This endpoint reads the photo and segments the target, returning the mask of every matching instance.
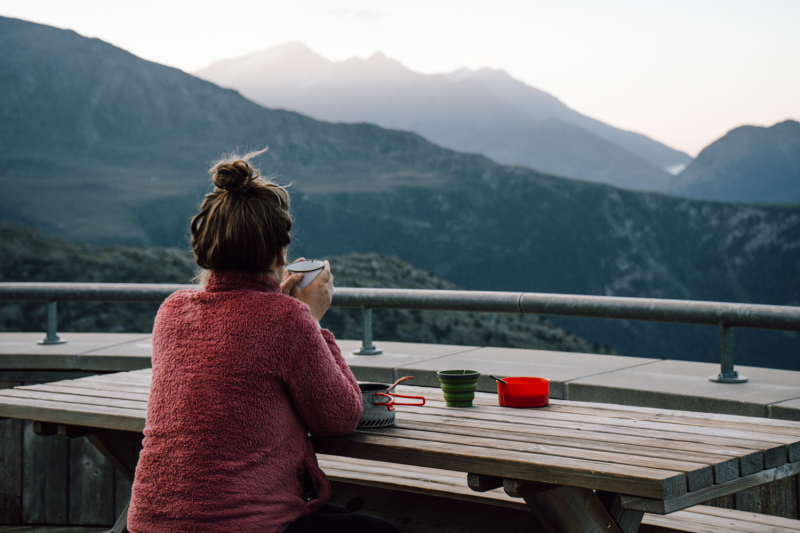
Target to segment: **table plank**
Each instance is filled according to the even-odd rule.
[[[505,411],[534,411],[543,410],[568,413],[593,417],[600,415],[607,417],[672,424],[676,426],[702,426],[728,430],[751,432],[774,436],[781,435],[789,438],[786,449],[787,459],[783,460],[783,454],[776,450],[768,452],[764,462],[766,468],[800,460],[800,422],[729,415],[723,415],[631,406],[625,406],[551,399],[548,407],[544,409],[520,409],[502,408],[497,404],[497,394],[477,393],[474,402],[476,406],[500,408]],[[424,387],[401,385],[396,389],[401,393],[425,396],[435,402],[443,402],[443,396],[440,390]],[[681,429],[673,426],[673,430],[684,431]]]
[[[643,457],[605,451],[598,451],[561,446],[552,446],[541,444],[506,440],[504,434],[496,434],[490,438],[478,436],[470,436],[446,434],[435,431],[401,429],[394,427],[385,427],[366,430],[357,430],[357,433],[377,434],[426,441],[474,446],[486,449],[533,452],[540,455],[548,455],[622,465],[638,466],[672,471],[685,474],[687,478],[687,490],[692,491],[713,485],[711,465],[678,460],[653,457]]]
[[[623,496],[622,502],[624,508],[656,514],[667,514],[697,505],[715,498],[738,492],[767,483],[788,477],[800,474],[800,461],[798,462],[790,463],[771,469],[723,483],[670,499],[651,499],[644,497]]]
[[[530,443],[572,447],[579,449],[605,451],[627,454],[645,459],[654,458],[682,460],[712,465],[715,484],[739,477],[739,465],[734,450],[730,454],[714,453],[693,450],[689,451],[670,447],[670,441],[660,441],[656,439],[638,438],[629,443],[622,444],[612,437],[606,440],[591,440],[575,433],[570,438],[542,435],[534,430],[525,432],[503,428],[498,424],[493,429],[502,432],[502,439]],[[394,427],[402,429],[423,430],[470,436],[486,436],[488,428],[445,422],[433,423],[401,418],[396,420]],[[740,454],[747,454],[750,450],[738,449]]]
[[[10,390],[0,390],[0,397],[28,398],[33,399],[45,400],[67,404],[83,404],[114,407],[121,407],[139,410],[146,410],[147,406],[147,401],[140,401],[122,400],[107,398],[100,398],[93,396],[66,394],[19,389],[12,389]]]
[[[88,388],[98,390],[129,392],[145,394],[149,394],[150,386],[110,384],[94,381],[85,381],[78,379],[80,380],[64,381],[50,383],[56,386],[78,388]]]
[[[650,494],[649,498],[673,498],[686,493],[686,480],[684,474],[672,471],[605,463],[516,451],[494,450],[488,455],[480,447],[436,442],[427,442],[422,446],[418,440],[363,433],[358,433],[336,438],[311,438],[317,452],[327,454],[374,460],[389,459],[393,462],[519,479],[640,495]]]
[[[576,429],[587,433],[610,433],[620,435],[644,436],[708,444],[716,443],[762,451],[765,455],[765,467],[773,467],[788,461],[788,444],[792,442],[790,437],[782,436],[763,436],[751,433],[747,434],[757,438],[747,438],[744,434],[732,432],[725,435],[717,434],[713,431],[675,431],[668,425],[655,424],[651,427],[623,426],[607,423],[594,418],[583,417],[576,420],[559,419],[546,416],[518,416],[502,415],[482,408],[460,408],[456,413],[460,419],[469,420],[495,421],[540,427],[552,427]],[[454,408],[440,407],[427,405],[423,407],[399,407],[398,412],[416,413],[415,415],[428,415],[451,416],[455,414]],[[773,442],[773,437],[787,442]],[[536,412],[545,415],[542,410]]]
[[[668,522],[674,532],[676,528],[705,533],[721,532],[726,533],[733,533],[737,532],[748,533],[791,533],[792,530],[788,530],[783,527],[778,527],[755,521],[747,521],[744,525],[740,519],[727,516],[722,516],[696,512],[692,511],[680,511],[660,519]],[[649,520],[650,524],[655,525],[660,523],[658,517],[653,520]],[[793,530],[794,531],[800,530],[800,521]]]
[[[104,429],[116,429],[126,431],[144,431],[146,411],[142,410],[75,404],[21,398],[3,397],[0,403],[0,416],[69,425],[94,427]]]
[[[562,423],[581,423],[588,420],[593,424],[609,427],[629,429],[647,429],[665,431],[678,434],[699,435],[756,441],[768,443],[789,445],[800,441],[800,439],[787,435],[753,431],[745,431],[696,425],[679,424],[622,418],[615,418],[603,416],[588,416],[551,410],[549,407],[510,410],[499,406],[484,406],[480,405],[465,409],[465,416],[473,416],[472,412],[494,417],[500,420],[527,421],[534,421],[533,423],[542,423],[546,420]],[[444,401],[429,400],[425,407],[429,409],[448,409]]]
[[[152,375],[127,376],[118,374],[107,374],[105,375],[97,375],[84,377],[79,379],[86,382],[94,382],[108,384],[117,384],[141,386],[145,386],[149,387],[151,383]]]
[[[606,443],[617,443],[621,441],[618,432],[586,431],[582,428],[563,428],[557,425],[549,425],[545,426],[525,423],[516,423],[491,419],[471,419],[467,425],[456,413],[444,414],[429,414],[423,411],[409,412],[400,406],[397,410],[395,426],[410,423],[442,425],[488,430],[509,431],[534,436],[561,437],[571,440]],[[685,451],[722,456],[730,458],[753,453],[753,448],[738,445],[738,440],[735,445],[700,442],[678,438],[672,435],[667,438],[658,433],[658,436],[629,436],[624,441],[633,443],[635,448],[654,448]],[[583,443],[575,443],[579,447]]]
[[[616,435],[618,439],[633,437],[652,437],[674,442],[692,442],[696,444],[713,446],[718,445],[749,449],[748,450],[762,452],[761,460],[768,452],[771,456],[779,455],[786,456],[786,445],[777,445],[756,441],[672,432],[664,430],[660,430],[629,428],[622,428],[587,422],[570,422],[521,418],[512,422],[518,426],[528,426],[535,428],[569,429],[579,431],[588,438],[593,438],[597,435],[607,434]],[[414,419],[435,421],[436,417],[444,417],[464,423],[475,424],[476,421],[485,422],[498,422],[497,416],[471,409],[460,409],[456,415],[453,410],[430,408],[426,407],[398,407],[396,417],[403,417],[407,413],[413,413]],[[757,471],[764,468],[763,460],[762,464],[749,465]]]
[[[100,398],[108,398],[125,400],[148,401],[149,394],[113,391],[72,387],[63,387],[47,383],[49,384],[41,384],[18,387],[17,390],[26,390],[46,392],[51,392],[63,394],[70,394],[88,396],[92,396]]]
[[[551,403],[550,408],[556,411],[593,416],[602,410],[603,416],[641,420],[680,425],[702,425],[708,427],[727,428],[736,430],[751,431],[800,437],[800,423],[788,421],[784,424],[779,425],[769,424],[761,424],[761,420],[773,422],[773,419],[760,418],[755,421],[752,417],[736,416],[731,415],[724,418],[693,416],[687,416],[686,412],[672,413],[668,411],[654,413],[613,409],[598,409],[594,407],[577,406],[573,404]]]
[[[759,426],[769,426],[795,428],[800,427],[800,422],[777,419],[722,414],[649,407],[595,402],[588,402],[550,398],[549,405],[553,407],[566,406],[577,406],[583,409],[626,412],[634,414],[639,413],[644,414],[686,417],[731,422],[746,422],[755,423]],[[443,399],[441,389],[433,387],[425,387],[410,385],[406,383],[397,386],[398,393],[420,395],[433,395]],[[475,392],[476,402],[481,402],[489,405],[498,406],[498,398],[497,393]],[[520,409],[510,408],[505,408],[516,411]]]
[[[549,403],[550,409],[593,416],[600,411],[604,416],[608,416],[665,422],[682,423],[681,419],[686,419],[693,423],[723,427],[750,426],[752,430],[787,434],[788,435],[800,436],[800,422],[786,420],[700,412],[675,410],[666,408],[657,408],[590,402],[583,402],[550,398]],[[428,395],[443,401],[443,396],[440,389],[428,387],[418,387],[401,384],[396,389],[403,394]],[[475,404],[500,407],[496,394],[476,392]],[[503,408],[510,411],[516,411],[521,409]]]
[[[317,456],[320,467],[325,466],[343,471],[380,473],[387,474],[405,479],[425,481],[434,481],[460,487],[466,487],[467,474],[462,472],[444,470],[413,465],[404,465],[382,461],[374,461],[344,457],[319,454]],[[504,494],[501,490],[497,494]]]
[[[777,419],[760,418],[676,410],[589,402],[578,402],[551,398],[547,409],[551,411],[585,415],[593,417],[600,416],[685,425],[693,425],[760,432],[758,433],[779,434],[800,437],[800,422],[788,421]],[[403,384],[397,387],[398,393],[420,395],[435,401],[443,401],[443,395],[439,389],[411,386]],[[499,407],[496,394],[484,393],[476,393],[475,405]],[[506,411],[524,411],[532,409],[500,408]]]
[[[690,511],[694,514],[703,514],[727,518],[734,518],[739,521],[744,521],[776,527],[787,527],[787,521],[795,529],[800,531],[800,520],[793,520],[776,516],[772,516],[759,513],[747,513],[732,509],[721,508],[710,506],[697,506]]]
[[[377,461],[330,456],[318,454],[318,464],[330,479],[348,482],[358,479],[360,484],[385,487],[389,484],[397,486],[398,490],[438,495],[444,492],[451,494],[456,493],[461,498],[483,503],[486,496],[510,508],[526,509],[525,504],[508,496],[501,490],[494,490],[479,496],[467,486],[466,473]]]
[[[603,418],[618,418],[622,420],[616,425],[646,427],[660,427],[670,431],[697,433],[696,428],[709,428],[699,430],[706,434],[725,435],[719,432],[736,431],[728,434],[734,438],[754,439],[787,444],[783,451],[777,447],[765,450],[764,468],[769,468],[789,462],[800,460],[800,422],[715,414],[640,407],[590,403],[551,399],[550,405],[543,408],[516,409],[500,407],[497,403],[497,394],[476,393],[475,404],[478,409],[488,410],[504,416],[545,418],[556,417],[555,413],[570,414],[564,420],[579,420],[583,417],[589,417],[593,422],[614,423]],[[443,396],[440,389],[403,385],[396,387],[399,393],[425,396],[432,406],[443,406]],[[660,426],[649,426],[655,422]]]

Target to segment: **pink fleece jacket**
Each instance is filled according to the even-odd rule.
[[[153,375],[146,420],[144,446],[137,466],[127,526],[130,533],[227,532],[279,533],[295,520],[315,512],[329,497],[330,486],[318,463],[308,435],[331,436],[348,434],[356,428],[363,408],[360,391],[330,332],[318,328],[307,305],[282,294],[274,280],[265,284],[246,272],[215,273],[204,291],[184,290],[171,295],[159,309],[153,332]],[[310,491],[317,495],[308,502],[304,498]]]

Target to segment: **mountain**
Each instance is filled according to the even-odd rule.
[[[424,75],[411,70],[378,52],[367,60],[355,58],[340,62],[329,61],[300,43],[291,43],[233,59],[219,61],[194,73],[199,77],[240,91],[246,97],[262,105],[294,110],[322,120],[372,123],[385,127],[416,132],[433,142],[456,150],[484,154],[501,163],[524,165],[542,171],[640,190],[664,190],[672,179],[666,168],[689,164],[691,157],[640,134],[615,128],[574,111],[551,95],[516,80],[503,71],[485,68],[475,71],[463,69],[447,74]]]
[[[101,247],[68,243],[49,238],[31,228],[0,221],[0,282],[36,282],[56,280],[68,282],[115,283],[191,283],[197,270],[192,254],[183,249],[165,248],[135,248],[116,246]],[[554,325],[542,317],[490,313],[399,310],[375,310],[374,331],[375,337],[385,341],[492,346],[592,353],[614,353],[610,348],[591,343]],[[457,290],[461,288],[416,268],[394,257],[377,254],[353,254],[329,258],[337,287],[384,287],[417,289]],[[154,303],[61,302],[59,306],[59,332],[150,332],[158,305]],[[0,331],[44,331],[46,322],[45,306],[40,302],[4,302],[0,307]],[[332,307],[321,322],[340,339],[361,339],[363,323],[360,310]]]
[[[726,204],[624,190],[601,184],[558,177],[437,146],[414,134],[363,124],[331,124],[286,111],[266,109],[235,93],[171,68],[144,61],[109,44],[71,32],[11,19],[0,20],[0,218],[32,226],[60,240],[97,245],[187,247],[188,223],[211,184],[206,169],[225,151],[271,146],[257,161],[265,173],[290,186],[295,227],[291,254],[315,257],[377,252],[395,257],[467,289],[573,293],[800,305],[800,205]],[[718,360],[718,333],[714,327],[667,325],[623,321],[552,318],[554,323],[625,355],[709,361]],[[799,368],[800,334],[736,330],[736,363],[777,368]]]
[[[673,192],[686,197],[724,201],[767,202],[800,202],[800,122],[787,120],[769,127],[745,126],[736,128],[704,149],[692,163],[676,177],[672,187]]]
[[[185,244],[188,219],[210,186],[207,170],[222,153],[270,146],[271,150],[261,158],[261,163],[312,191],[373,191],[400,185],[451,181],[455,178],[444,168],[468,165],[476,158],[442,149],[413,134],[390,131],[366,124],[338,125],[317,121],[293,112],[264,109],[237,94],[174,69],[139,59],[127,52],[96,39],[87,39],[71,31],[0,17],[0,179],[4,192],[0,200],[3,218],[24,223],[66,240],[107,244],[174,246]]]

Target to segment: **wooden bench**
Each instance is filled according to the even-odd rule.
[[[360,511],[387,519],[396,524],[402,533],[430,533],[448,531],[463,533],[484,533],[500,531],[507,533],[545,531],[522,499],[509,494],[517,495],[512,485],[479,492],[469,487],[480,490],[480,478],[476,476],[470,478],[465,474],[451,471],[357,459],[320,455],[319,462],[331,482],[333,491],[331,502],[354,511]],[[741,511],[698,505],[688,510],[680,511],[664,516],[645,514],[639,531],[645,533],[800,533],[800,521]]]

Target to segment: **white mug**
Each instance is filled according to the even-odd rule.
[[[304,278],[295,286],[302,288],[308,286],[323,270],[325,266],[324,261],[318,260],[304,260],[287,265],[286,269],[293,274],[298,273],[304,273]]]

